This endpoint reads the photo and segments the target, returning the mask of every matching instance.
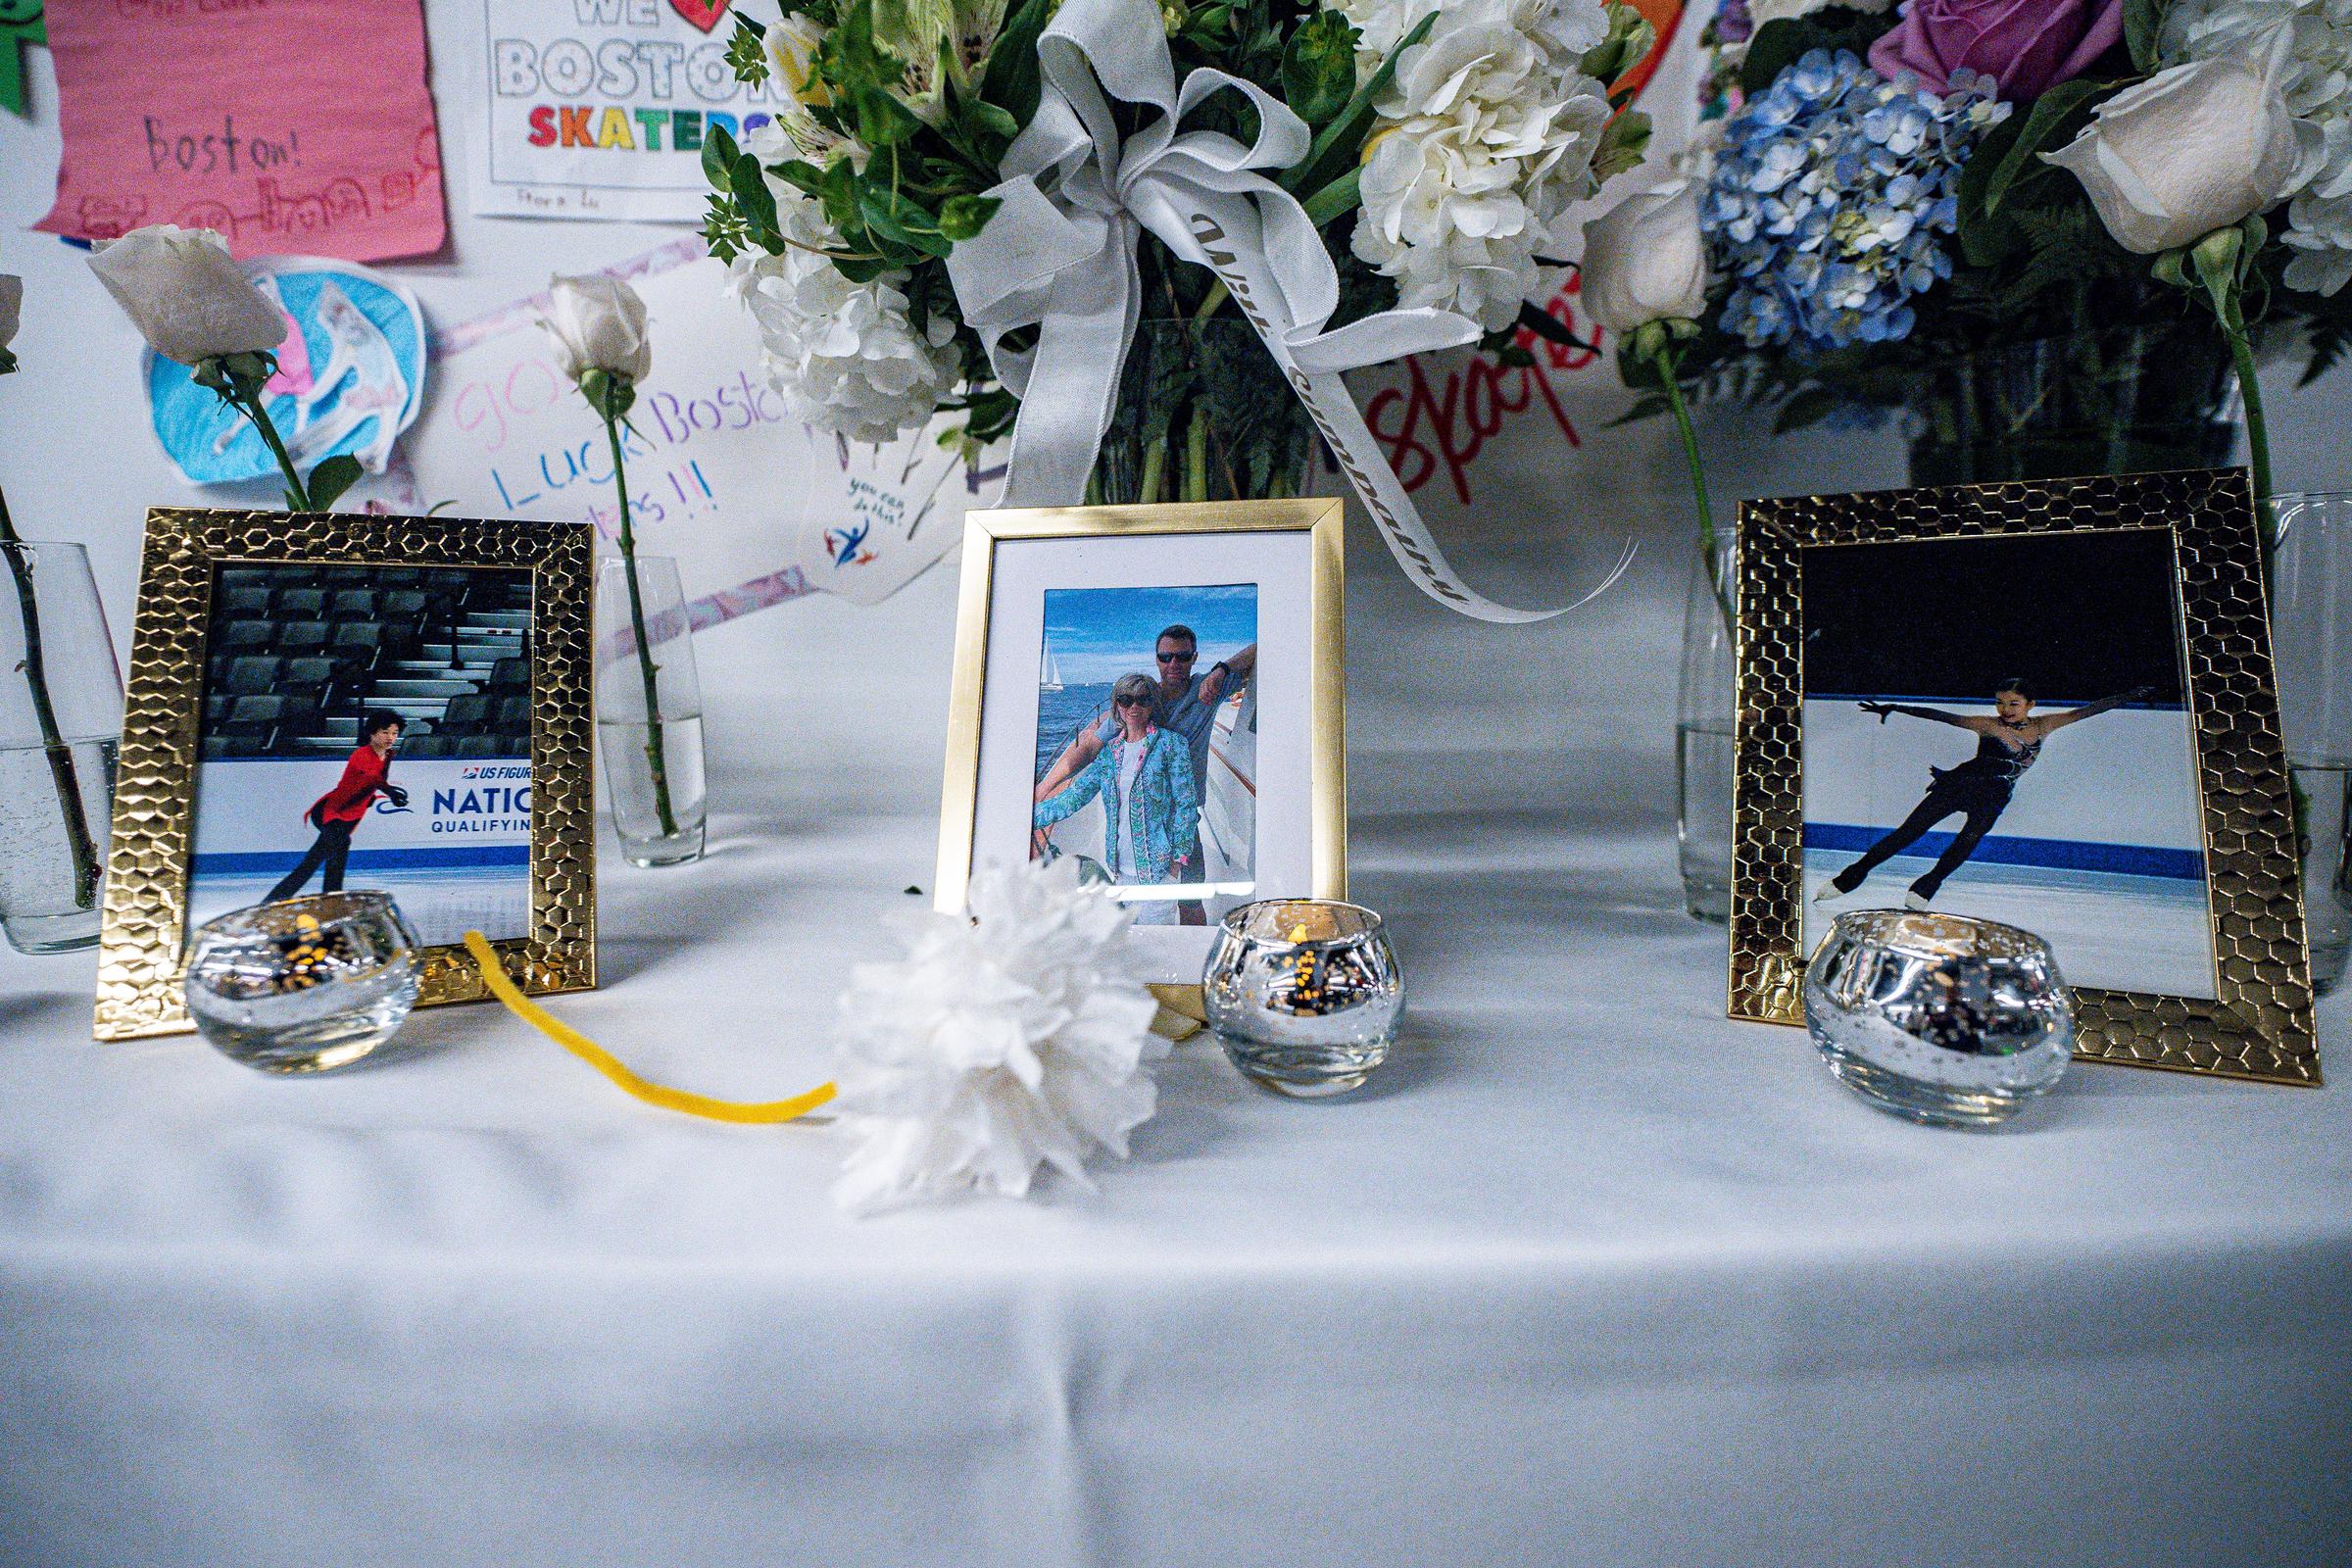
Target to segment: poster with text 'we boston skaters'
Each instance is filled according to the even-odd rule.
[[[697,220],[705,210],[706,185],[700,163],[704,138],[715,126],[737,136],[767,120],[772,85],[754,88],[738,80],[726,60],[733,0],[477,0],[483,18],[476,94],[472,211],[483,215],[649,220]]]

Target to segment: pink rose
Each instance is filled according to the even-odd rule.
[[[1873,44],[1868,54],[1872,68],[1890,79],[1907,70],[1931,92],[1942,93],[1952,73],[1965,67],[1992,78],[2003,101],[2026,103],[2078,74],[2121,39],[2123,0],[1908,0],[1898,24]]]

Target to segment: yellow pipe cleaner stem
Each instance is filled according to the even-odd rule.
[[[599,1071],[626,1094],[657,1106],[704,1118],[734,1123],[768,1124],[792,1121],[833,1100],[837,1086],[829,1081],[802,1095],[784,1101],[757,1103],[722,1101],[656,1084],[639,1077],[608,1052],[532,1003],[508,978],[494,951],[479,931],[466,931],[463,942],[491,993],[518,1017]]]

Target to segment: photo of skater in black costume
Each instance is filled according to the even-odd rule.
[[[2017,784],[2038,759],[2043,744],[2056,730],[2148,696],[2154,688],[2145,685],[2069,710],[2038,716],[2033,714],[2034,699],[2023,678],[2002,680],[1995,693],[1995,715],[1988,717],[1901,703],[1865,701],[1855,705],[1884,724],[1896,713],[1970,730],[1979,737],[1977,755],[1953,768],[1929,767],[1933,780],[1917,808],[1816,893],[1815,903],[1829,903],[1856,892],[1874,870],[1953,814],[1963,814],[1964,824],[1928,872],[1912,882],[1904,900],[1907,908],[1928,909],[1946,879],[1970,858],[2009,805]]]
[[[1842,911],[1904,906],[2017,925],[2049,941],[2071,985],[2186,997],[2214,997],[2217,974],[2189,680],[2170,534],[2150,529],[1914,540],[1806,549],[1801,587],[1802,932],[1809,951]]]

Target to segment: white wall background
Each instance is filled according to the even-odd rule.
[[[1644,550],[1626,581],[1599,605],[1535,628],[1484,628],[1442,611],[1407,586],[1361,520],[1350,532],[1349,650],[1354,811],[1446,813],[1468,794],[1499,795],[1534,814],[1666,825],[1673,811],[1672,712],[1690,523],[1681,459],[1662,421],[1613,432],[1600,428],[1624,402],[1605,367],[1554,379],[1584,439],[1571,450],[1543,403],[1509,416],[1465,471],[1473,498],[1461,505],[1443,476],[1420,494],[1436,528],[1473,581],[1501,598],[1533,602],[1592,580],[1630,531]],[[27,295],[21,373],[0,382],[0,483],[25,535],[88,544],[119,645],[126,646],[143,513],[151,505],[274,505],[270,484],[199,492],[178,481],[147,430],[135,336],[71,248],[26,227],[50,203],[58,149],[55,86],[46,50],[27,51],[33,120],[0,116],[0,270],[24,275]],[[707,634],[700,643],[717,802],[766,812],[771,826],[850,808],[930,809],[937,798],[954,608],[953,563],[874,611],[824,598],[763,612]],[[416,290],[431,322],[459,320],[542,286],[551,270],[581,271],[630,257],[682,232],[676,227],[472,218],[464,209],[471,147],[464,92],[475,12],[451,0],[425,0],[453,241],[438,258],[384,266]],[[1725,410],[1702,417],[1722,505],[1742,496],[1899,484],[1903,458],[1894,437],[1821,432],[1775,441],[1757,416]],[[2352,461],[2339,444],[2352,376],[2299,392],[2282,365],[2268,381],[2283,489],[2352,488]],[[1454,356],[1430,367],[1436,394],[1464,362]],[[1358,378],[1361,395],[1404,381],[1398,371]]]

